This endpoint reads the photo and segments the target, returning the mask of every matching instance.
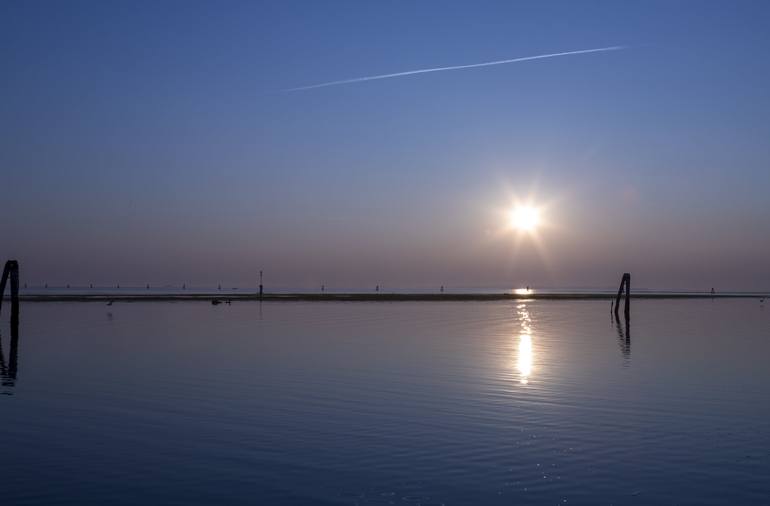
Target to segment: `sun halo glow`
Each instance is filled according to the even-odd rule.
[[[510,224],[513,228],[521,231],[530,232],[536,230],[540,222],[540,212],[536,207],[530,206],[516,206],[510,213]]]

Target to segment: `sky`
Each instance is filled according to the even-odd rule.
[[[671,289],[770,290],[770,5],[766,2],[290,2],[54,2],[5,0],[0,7],[0,259],[18,258],[23,282],[59,284],[255,285],[262,268],[267,287],[436,287],[604,287],[617,285],[622,272],[632,272],[634,286]],[[327,82],[429,68],[471,64],[610,46],[625,49],[288,91]],[[530,235],[508,228],[506,213],[516,201],[539,206],[543,225]]]

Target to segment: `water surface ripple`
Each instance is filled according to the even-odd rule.
[[[147,303],[29,303],[23,305],[18,340],[12,343],[6,314],[0,328],[0,409],[3,431],[0,489],[4,504],[229,504],[395,504],[399,505],[618,504],[768,504],[770,497],[770,313],[754,299],[733,300],[646,300],[633,303],[631,322],[614,322],[604,301],[406,302],[380,303],[309,302],[279,303],[239,302],[215,307],[203,302]]]

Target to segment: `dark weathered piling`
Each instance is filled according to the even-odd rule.
[[[4,296],[6,283],[10,277],[10,286],[12,310],[12,322],[14,318],[18,318],[19,306],[19,271],[18,262],[15,260],[10,260],[6,262],[0,281],[0,312],[2,308],[2,300]]]
[[[5,292],[5,288],[10,272],[9,265],[11,261],[7,261],[5,265],[0,282],[0,313],[2,309],[2,303]]]
[[[11,325],[11,333],[10,352],[8,368],[8,374],[9,378],[15,381],[18,373],[18,360],[19,326],[18,309],[12,312]]]
[[[263,295],[263,272],[261,269],[259,272],[260,281],[259,284],[259,296],[260,300],[262,299]]]
[[[614,306],[614,312],[616,317],[618,316],[618,312],[619,308],[620,300],[625,288],[625,297],[624,314],[627,319],[630,317],[630,273],[624,273],[622,277],[621,283],[617,294]]]
[[[624,327],[621,326],[620,318],[614,318],[618,336],[618,342],[623,356],[626,360],[630,360],[631,348],[630,323],[630,318],[624,318]]]
[[[18,331],[18,318],[11,318],[11,329],[10,352],[8,364],[6,364],[2,346],[2,336],[0,333],[0,374],[2,386],[14,386],[18,372],[18,344],[19,340]]]

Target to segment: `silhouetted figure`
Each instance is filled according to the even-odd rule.
[[[148,283],[146,286],[147,291],[148,289],[149,291],[150,286]]]
[[[321,287],[321,292],[324,293],[325,289],[325,285],[322,284]]]
[[[440,288],[440,292],[443,293],[444,293],[444,288],[443,284]]]
[[[375,290],[377,292],[379,292],[380,288],[379,284],[378,286],[377,284]]]
[[[117,289],[120,289],[120,285],[118,283],[116,286]]]
[[[715,293],[715,289],[712,287],[710,291],[710,292],[713,296]]]
[[[92,289],[93,289],[93,285],[91,282],[90,287]]]
[[[67,284],[66,287],[68,289],[70,289],[70,284]]]

